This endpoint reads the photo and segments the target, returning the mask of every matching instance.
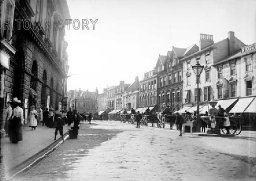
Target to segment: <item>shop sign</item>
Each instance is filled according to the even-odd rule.
[[[241,48],[241,53],[244,53],[249,51],[256,50],[256,43],[248,46],[246,46]]]
[[[7,69],[9,69],[9,64],[10,56],[6,53],[4,51],[0,51],[0,61],[1,65]]]

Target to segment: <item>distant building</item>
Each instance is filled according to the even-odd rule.
[[[140,85],[139,100],[139,106],[140,108],[147,107],[152,107],[156,105],[157,105],[157,75],[155,70],[152,70],[145,73],[144,72],[144,76],[143,80],[140,81]]]
[[[115,105],[114,109],[119,110],[125,108],[125,105],[123,105],[123,96],[125,92],[130,85],[131,84],[125,84],[124,81],[120,81],[120,84],[117,86],[115,86],[115,93],[114,95]]]
[[[97,100],[98,108],[98,112],[103,111],[105,111],[107,108],[107,102],[106,89],[104,89],[103,93],[99,94]]]
[[[138,77],[136,77],[134,82],[127,88],[123,95],[123,107],[127,109],[127,110],[131,110],[131,108],[135,108],[134,109],[138,108],[139,104],[139,86],[140,86]]]
[[[93,114],[98,112],[98,105],[97,101],[98,95],[98,91],[97,88],[95,92],[84,91],[80,90],[71,90],[68,92],[69,102],[68,100],[69,106],[70,108],[75,109],[79,112],[82,113],[93,113]]]

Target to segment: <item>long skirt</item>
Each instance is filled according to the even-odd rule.
[[[12,143],[17,143],[17,142],[22,140],[22,128],[21,119],[18,117],[14,117],[14,118],[9,120],[9,130],[8,128],[9,134],[9,138]]]

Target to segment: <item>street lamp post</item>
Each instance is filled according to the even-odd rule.
[[[197,129],[196,131],[200,131],[200,127],[199,120],[200,122],[199,111],[199,105],[200,97],[199,86],[200,74],[201,74],[204,67],[205,66],[200,65],[199,61],[197,61],[196,65],[192,66],[192,70],[193,68],[195,75],[196,73],[196,77],[197,91],[197,126],[196,130]]]

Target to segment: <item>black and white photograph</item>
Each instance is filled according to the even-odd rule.
[[[256,0],[0,0],[0,181],[7,181],[230,181],[256,181]]]

